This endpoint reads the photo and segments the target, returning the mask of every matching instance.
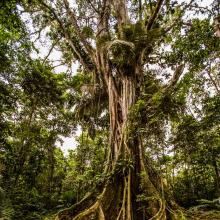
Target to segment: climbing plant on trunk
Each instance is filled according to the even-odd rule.
[[[143,146],[142,135],[137,132],[139,125],[136,120],[135,112],[137,113],[141,104],[140,98],[144,88],[145,75],[150,65],[160,62],[162,58],[157,56],[168,34],[177,26],[181,24],[183,14],[189,8],[193,6],[194,1],[178,5],[177,1],[167,1],[163,0],[149,1],[101,0],[103,1],[83,0],[73,2],[66,0],[61,1],[33,0],[32,5],[25,4],[26,9],[31,12],[34,19],[41,27],[50,26],[50,39],[54,42],[51,49],[57,44],[62,51],[64,59],[69,62],[77,60],[81,66],[81,70],[86,74],[92,76],[92,85],[84,85],[84,89],[87,88],[87,102],[98,94],[108,98],[109,128],[109,150],[105,172],[106,179],[103,185],[97,187],[97,194],[92,194],[74,206],[59,212],[56,219],[102,219],[124,219],[128,220],[139,219],[182,219],[182,213],[173,200],[162,179],[156,172],[145,155]],[[158,86],[151,96],[144,100],[144,108],[150,110],[159,108],[158,102],[162,103],[172,93],[184,69],[184,63],[179,63],[173,66],[172,76],[167,84]]]

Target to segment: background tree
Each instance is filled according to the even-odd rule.
[[[0,54],[1,58],[0,79],[0,100],[1,104],[0,111],[0,121],[1,133],[0,133],[1,177],[0,184],[3,197],[0,209],[0,215],[2,218],[15,219],[42,219],[41,214],[59,204],[57,195],[55,203],[53,198],[56,193],[60,191],[56,185],[64,179],[64,166],[60,168],[63,173],[58,179],[57,170],[61,163],[57,165],[57,151],[55,144],[60,134],[68,134],[71,127],[64,123],[69,116],[64,110],[64,103],[66,99],[65,91],[68,87],[65,74],[53,74],[51,66],[45,64],[40,60],[35,60],[31,58],[31,52],[35,50],[30,40],[27,28],[21,17],[22,10],[21,9],[20,1],[1,1],[0,12],[1,16],[0,25]]]

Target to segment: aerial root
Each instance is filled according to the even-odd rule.
[[[85,218],[87,216],[98,213],[99,218],[100,217],[99,219],[101,220],[105,220],[104,214],[100,205],[99,201],[97,201],[96,203],[86,210],[80,213],[72,219],[75,220],[79,220]]]
[[[125,205],[126,207],[126,198],[127,186],[127,182],[125,179],[125,184],[124,188],[123,197],[122,204],[118,215],[116,220],[118,220],[123,219],[121,220],[126,220],[125,216],[126,217]]]
[[[158,211],[154,216],[149,219],[150,220],[161,220],[166,219],[166,215],[165,211],[166,207],[165,205],[165,201],[163,201],[160,197],[159,200],[160,207]]]
[[[82,212],[84,210],[88,207],[89,208],[93,204],[97,197],[97,194],[95,193],[89,193],[84,199],[72,206],[71,207],[60,210],[55,217],[55,220],[65,220],[70,219],[71,215],[73,217],[78,213]]]
[[[56,217],[56,220],[89,220],[93,219],[102,220],[107,220],[111,219],[120,220],[132,220],[133,214],[136,215],[137,210],[133,210],[133,208],[138,209],[138,206],[133,206],[131,198],[132,197],[131,180],[131,172],[129,169],[129,173],[125,176],[120,176],[120,182],[118,179],[114,179],[106,184],[102,192],[99,196],[95,194],[85,202],[81,202],[75,206],[71,207],[71,209],[62,210]],[[165,220],[168,218],[174,220],[184,220],[183,215],[179,209],[170,200],[166,201],[163,192],[161,196],[157,189],[152,183],[145,168],[142,162],[142,172],[145,172],[141,183],[143,188],[143,193],[149,198],[157,198],[154,200],[150,201],[148,205],[146,205],[143,211],[147,211],[147,216],[149,217],[149,220]],[[174,208],[173,211],[170,207]],[[146,212],[143,212],[144,216]]]
[[[99,219],[101,220],[105,220],[105,216],[101,205],[99,207]]]
[[[180,209],[173,211],[175,210],[171,209],[167,204],[166,208],[168,212],[172,215],[172,218],[170,219],[175,220],[181,220],[179,219],[183,220],[186,220],[186,218],[183,211]]]
[[[94,216],[98,215],[98,219],[101,220],[105,220],[105,217],[101,203],[102,200],[104,196],[106,191],[106,187],[105,187],[102,193],[98,198],[96,202],[90,207],[77,215],[73,218],[73,220],[88,219],[87,217],[89,216],[96,215]]]

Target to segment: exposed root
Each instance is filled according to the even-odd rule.
[[[80,213],[75,217],[74,216],[73,220],[88,219],[89,218],[85,218],[92,214],[96,215],[98,210],[99,210],[100,205],[98,200],[96,203],[86,210]]]
[[[134,220],[132,219],[140,220],[144,219],[155,220],[183,220],[183,214],[175,203],[173,203],[171,198],[162,183],[161,179],[156,176],[152,175],[151,167],[146,165],[141,147],[140,147],[137,155],[140,163],[134,164],[135,168],[129,168],[125,171],[119,173],[116,165],[112,166],[112,177],[107,181],[102,193],[98,195],[97,193],[89,196],[71,208],[60,211],[55,220],[129,220]],[[134,153],[127,150],[126,144],[123,144],[124,140],[122,135],[120,150],[123,147],[126,152],[126,160],[129,155]],[[137,203],[137,194],[139,193],[148,199]],[[137,175],[138,173],[142,175]]]
[[[127,220],[131,220],[132,216],[130,215],[132,215],[132,211],[131,198],[131,170],[129,170],[128,178],[127,191],[127,211],[128,217],[127,215]]]
[[[122,177],[123,181],[112,182],[108,183],[101,194],[102,195],[97,196],[93,202],[90,201],[89,203],[81,202],[81,207],[75,206],[65,210],[60,211],[56,218],[56,220],[113,220],[131,220],[135,219],[164,220],[170,219],[174,220],[182,220],[184,219],[182,214],[176,210],[170,209],[165,199],[160,197],[158,192],[155,198],[150,192],[152,198],[151,201],[145,202],[145,208],[140,210],[138,207],[138,203],[134,203],[134,195],[132,195],[131,182],[130,177],[130,173],[126,177]],[[87,206],[83,206],[84,203]],[[147,212],[147,215],[143,214]],[[143,212],[142,216],[140,213]],[[136,213],[139,212],[139,214]]]
[[[159,199],[159,201],[160,207],[158,212],[151,218],[148,220],[161,220],[166,219],[165,207],[165,203],[166,202],[162,201],[162,199]]]
[[[122,215],[122,220],[125,220],[125,210],[126,198],[127,186],[127,182],[125,179],[125,184],[123,196],[122,206],[121,207],[118,215],[116,220],[120,220]]]
[[[184,213],[180,208],[177,210],[175,210],[175,211],[167,206],[166,207],[167,212],[168,210],[168,214],[169,212],[171,216],[170,219],[173,220],[187,220],[187,219]]]
[[[101,220],[105,220],[105,216],[102,208],[100,204],[99,209],[99,219]]]
[[[56,217],[55,216],[55,220],[67,220],[71,219],[68,217],[72,216],[76,215],[76,214],[81,212],[86,209],[86,208],[91,206],[97,197],[97,194],[93,193],[95,194],[90,193],[82,200],[78,203],[70,207],[59,211]]]
[[[105,216],[103,211],[101,203],[103,198],[104,198],[105,193],[107,188],[105,187],[102,193],[98,198],[96,202],[90,207],[84,211],[75,216],[73,219],[74,220],[90,219],[89,216],[93,216],[92,215],[96,217],[96,215],[99,220],[105,220]]]

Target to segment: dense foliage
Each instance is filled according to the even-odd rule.
[[[103,184],[117,174],[125,176],[129,171],[134,169],[132,158],[120,158],[113,172],[103,172],[108,164],[109,128],[111,128],[106,87],[101,78],[94,74],[91,57],[86,54],[77,37],[76,31],[63,15],[63,10],[59,0],[55,2],[61,21],[50,8],[53,3],[41,14],[42,7],[47,7],[45,1],[5,0],[0,2],[0,219],[16,219],[20,220],[43,219],[77,203],[90,193],[99,191]],[[192,0],[188,15],[181,8],[185,2],[177,8],[177,1],[163,1],[167,8],[159,14],[152,33],[148,34],[143,24],[145,12],[154,9],[158,1],[146,1],[143,9],[139,8],[141,1],[129,1],[131,15],[140,17],[140,22],[123,27],[123,40],[110,39],[106,35],[99,37],[95,36],[93,23],[83,21],[87,11],[99,10],[100,4],[95,1],[76,1],[80,28],[87,42],[91,42],[102,50],[107,50],[111,66],[115,70],[131,70],[136,54],[150,42],[153,46],[146,49],[147,66],[143,71],[143,77],[137,100],[129,111],[129,119],[132,123],[126,132],[140,138],[148,166],[154,167],[154,171],[160,174],[162,180],[179,205],[186,208],[195,207],[200,208],[219,209],[220,185],[220,83],[219,64],[220,42],[219,34],[220,8],[217,0],[204,5]],[[54,49],[62,52],[61,63],[70,68],[64,72],[57,72],[55,63],[48,58],[34,57],[43,48],[38,48],[31,36],[41,35],[41,31],[47,31],[48,44],[53,45],[50,52]],[[57,145],[66,136],[74,138],[77,145],[65,155]],[[161,38],[160,25],[169,23],[169,16],[176,18],[175,27],[164,33],[165,37]],[[111,35],[120,34],[112,17]],[[150,199],[143,194],[139,194],[136,199],[144,204]],[[81,61],[74,74],[70,74],[73,68],[71,63]],[[76,49],[69,47],[70,42],[74,42]],[[76,136],[76,130],[80,128],[80,135]],[[66,27],[58,26],[59,21]],[[62,27],[67,31],[63,34]]]

